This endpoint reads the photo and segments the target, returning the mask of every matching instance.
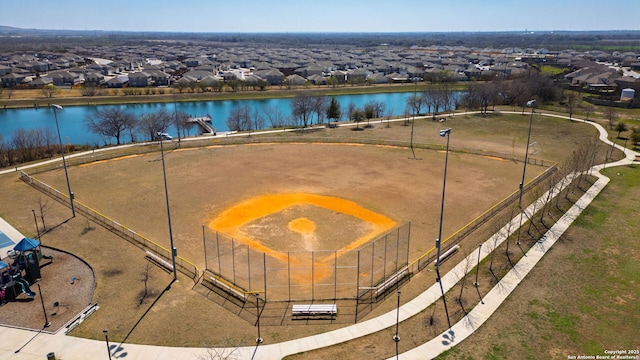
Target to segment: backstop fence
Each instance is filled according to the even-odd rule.
[[[241,300],[247,300],[247,294],[259,294],[264,301],[308,301],[357,299],[370,293],[377,297],[381,297],[396,284],[408,276],[407,268],[409,255],[410,223],[405,223],[374,239],[359,249],[345,251],[337,250],[292,251],[286,252],[273,251],[267,252],[256,250],[251,245],[210,229],[203,227],[203,237],[205,252],[206,271],[204,280],[215,285]]]

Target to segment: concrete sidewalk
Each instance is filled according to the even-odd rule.
[[[400,355],[401,359],[423,359],[432,358],[452,347],[469,336],[490,317],[506,298],[571,224],[574,220],[589,204],[610,180],[597,172],[606,166],[599,165],[593,168],[594,174],[600,178],[559,221],[547,233],[544,241],[540,242],[533,248],[515,266],[483,299],[484,303],[475,307],[465,318],[456,324],[448,331],[420,346]],[[46,353],[55,352],[56,356],[65,360],[107,358],[106,342],[75,337],[0,326],[0,358],[9,360],[18,359],[46,359]],[[280,343],[242,347],[235,349],[214,349],[219,354],[233,352],[231,359],[279,359],[285,356],[337,344],[373,333],[395,325],[396,321],[396,309],[375,318],[326,333]],[[206,356],[208,349],[154,346],[131,344],[112,344],[111,352],[114,359],[196,359]],[[400,307],[400,321],[406,320],[440,299],[440,290],[438,284],[434,284],[420,295]],[[456,285],[460,278],[460,268],[469,261],[474,265],[477,261],[478,252],[474,252],[441,278],[445,292]],[[639,153],[614,145],[626,153],[626,159],[606,165],[608,167],[626,165],[633,162]],[[496,235],[505,240],[504,231],[499,231],[482,246],[480,257],[487,257]],[[599,129],[602,141],[611,144],[606,138],[606,130],[595,123],[590,123]],[[519,215],[511,219],[511,230],[515,231],[519,222]],[[5,233],[6,222],[0,222],[0,229]],[[524,211],[532,212],[534,204]]]

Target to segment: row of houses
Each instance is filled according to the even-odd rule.
[[[211,84],[236,80],[250,82],[263,81],[270,85],[326,84],[331,81],[380,83],[417,81],[440,74],[446,74],[452,79],[461,81],[498,75],[510,76],[529,71],[529,61],[533,58],[570,69],[583,68],[588,63],[602,59],[617,60],[633,67],[638,61],[638,53],[577,52],[569,50],[553,54],[545,49],[474,49],[442,46],[401,48],[378,47],[374,49],[349,49],[248,47],[244,48],[160,43],[150,46],[78,47],[67,53],[59,54],[46,52],[35,54],[16,53],[0,55],[0,75],[3,87],[31,86],[40,87],[50,84],[58,86],[72,86],[80,84],[110,87],[136,87],[202,84]]]

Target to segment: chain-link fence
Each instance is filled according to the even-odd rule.
[[[172,258],[170,250],[162,246],[122,224],[110,218],[74,199],[75,211],[83,215],[135,245],[149,252],[151,257],[163,264],[172,268],[171,262]],[[31,176],[24,172],[21,172],[21,180],[66,205],[70,205],[70,200],[68,195]],[[196,282],[200,276],[196,265],[180,256],[175,256],[176,269],[191,278]]]
[[[261,293],[266,301],[307,301],[349,299],[356,299],[373,290],[376,297],[380,296],[396,282],[403,278],[396,275],[407,268],[409,252],[410,223],[406,223],[378,237],[359,249],[347,251],[333,250],[298,251],[280,252],[275,250],[266,252],[254,243],[248,243],[205,228],[204,235],[206,269],[213,274],[214,281],[224,290],[236,293]]]

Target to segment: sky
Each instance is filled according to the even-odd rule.
[[[4,14],[0,19],[0,25],[36,29],[195,32],[383,32],[458,32],[585,30],[640,30],[640,0],[538,0],[534,1],[512,0],[276,0],[247,0],[239,1],[197,0],[0,0],[0,8]]]

